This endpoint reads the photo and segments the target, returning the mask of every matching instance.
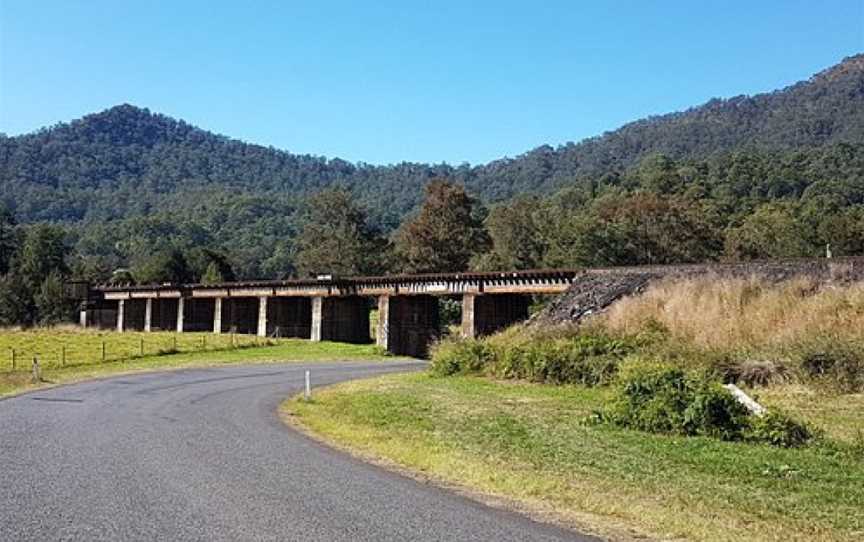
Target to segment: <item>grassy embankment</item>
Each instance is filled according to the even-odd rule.
[[[259,363],[289,361],[378,360],[386,359],[374,345],[360,345],[326,342],[314,342],[297,339],[264,339],[246,335],[195,333],[176,334],[164,332],[142,333],[122,333],[90,331],[71,328],[23,330],[0,330],[0,396],[12,394],[34,388],[125,372],[205,366],[230,363]],[[42,382],[32,382],[32,361],[35,356],[39,359]],[[11,369],[14,349],[15,369]],[[104,361],[102,351],[103,343],[105,347]]]
[[[528,333],[512,330],[484,341],[451,343],[440,346],[434,364],[458,367],[453,376],[405,375],[339,385],[319,392],[310,404],[293,398],[283,406],[287,414],[314,433],[364,455],[380,459],[447,483],[511,502],[530,511],[621,538],[634,534],[704,540],[864,540],[864,396],[861,392],[864,351],[864,287],[816,290],[804,282],[771,287],[749,281],[694,281],[656,286],[640,297],[625,300],[583,328]],[[585,421],[621,389],[615,378],[617,364],[659,361],[736,380],[770,409],[779,409],[823,432],[803,448],[783,448],[743,441],[729,442],[702,436],[660,435]],[[596,354],[571,346],[587,336],[623,343],[621,355]],[[548,385],[561,375],[577,375],[584,384]]]

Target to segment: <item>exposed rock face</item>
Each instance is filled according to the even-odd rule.
[[[710,275],[720,278],[744,278],[755,277],[771,283],[777,283],[800,277],[810,279],[821,285],[856,282],[864,280],[864,257],[853,258],[815,259],[744,263],[627,267],[586,270],[576,277],[568,290],[553,300],[530,320],[530,325],[551,325],[563,323],[577,323],[587,316],[601,312],[623,297],[640,294],[653,282],[664,279],[687,278]]]

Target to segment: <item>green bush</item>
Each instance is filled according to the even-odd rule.
[[[761,417],[753,416],[734,396],[707,373],[688,373],[681,369],[662,363],[633,360],[621,369],[617,393],[605,411],[594,414],[588,421],[592,423],[610,423],[620,426],[655,433],[695,436],[706,436],[723,440],[745,440],[783,447],[799,447],[813,439],[813,431],[805,425],[782,413],[770,412]]]
[[[813,433],[810,428],[803,424],[782,413],[771,411],[760,417],[752,417],[748,437],[752,440],[786,448],[799,447],[804,445],[813,438]]]
[[[617,394],[612,400],[606,418],[616,425],[656,433],[709,436],[726,440],[739,440],[748,426],[747,421],[749,412],[726,390],[716,382],[703,375],[689,375],[682,369],[658,363],[633,362],[627,366],[621,376]]]
[[[520,379],[553,384],[582,384],[591,386],[607,384],[614,380],[619,363],[632,349],[628,344],[621,340],[600,336],[583,335],[560,339],[527,336],[516,332],[505,333],[491,339],[479,339],[448,338],[437,344],[432,350],[432,373],[441,376],[472,373],[489,373],[501,378]]]
[[[457,337],[450,337],[440,341],[432,346],[431,367],[432,373],[439,376],[448,376],[458,374],[465,374],[482,372],[492,359],[491,350],[485,342],[475,339],[468,339]]]

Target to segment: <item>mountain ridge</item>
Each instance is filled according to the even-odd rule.
[[[126,103],[68,122],[21,135],[0,137],[0,190],[3,200],[26,222],[45,220],[69,222],[144,214],[167,198],[196,186],[260,194],[274,193],[301,196],[329,186],[343,186],[354,191],[380,224],[390,227],[416,206],[427,180],[443,175],[466,185],[469,191],[490,203],[526,193],[547,193],[591,178],[622,173],[650,154],[663,154],[675,159],[705,159],[718,154],[753,149],[772,152],[811,148],[828,144],[864,142],[864,54],[856,54],[802,81],[772,92],[712,100],[686,110],[642,118],[580,142],[540,146],[513,157],[505,157],[478,165],[427,164],[415,162],[375,165],[309,154],[297,154],[216,134],[177,119]],[[138,206],[126,201],[132,195],[140,199]]]

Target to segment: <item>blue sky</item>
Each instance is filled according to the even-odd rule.
[[[544,143],[555,145],[590,137],[642,117],[687,108],[713,98],[770,91],[802,79],[864,49],[864,0],[822,1],[502,1],[246,2],[230,1],[78,1],[0,0],[0,132],[16,135],[126,102],[179,118],[212,131],[285,150],[374,163],[406,161],[476,163],[519,154]]]

